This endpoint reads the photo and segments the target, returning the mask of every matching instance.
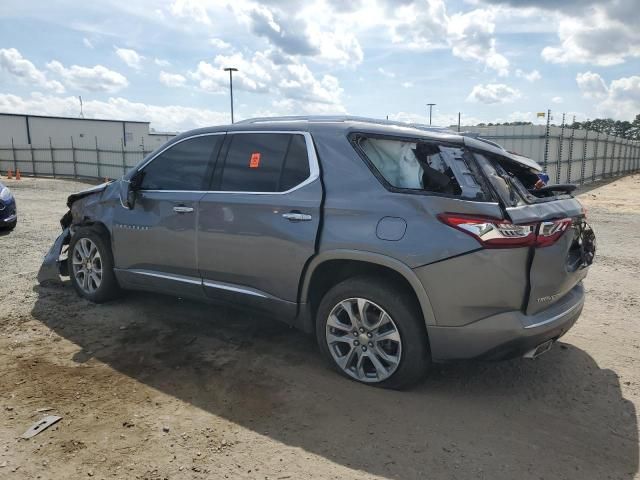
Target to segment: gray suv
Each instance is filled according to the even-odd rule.
[[[420,380],[431,362],[476,358],[496,359],[539,355],[568,330],[581,313],[585,296],[582,281],[595,254],[595,238],[579,202],[571,195],[572,185],[543,186],[538,163],[506,151],[493,143],[448,131],[354,117],[287,117],[254,120],[182,133],[148,156],[123,178],[68,197],[68,211],[61,221],[63,230],[46,257],[38,276],[41,282],[67,276],[80,295],[94,302],[108,301],[123,289],[144,290],[258,309],[316,336],[322,354],[341,374],[361,382],[398,389]]]

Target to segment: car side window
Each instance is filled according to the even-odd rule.
[[[231,139],[223,169],[221,179],[220,189],[224,191],[255,192],[281,192],[289,190],[307,179],[310,174],[309,161],[304,136],[299,134],[261,133],[231,134]]]
[[[204,190],[212,170],[213,164],[224,135],[206,135],[188,139],[174,145],[156,157],[146,166],[142,170],[143,175],[140,188],[144,190]]]
[[[483,201],[489,199],[479,175],[475,171],[473,163],[469,161],[469,155],[462,146],[441,144],[425,140],[369,137],[364,135],[360,135],[353,138],[355,145],[389,186],[400,190],[418,192],[427,192]]]

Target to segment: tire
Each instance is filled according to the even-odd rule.
[[[74,234],[70,242],[68,260],[68,270],[73,286],[79,295],[95,303],[102,303],[115,298],[121,293],[113,270],[114,264],[111,249],[104,236],[96,229],[89,227],[80,227]]]
[[[324,296],[317,310],[316,321],[316,337],[323,356],[338,372],[350,379],[378,387],[400,389],[413,385],[424,378],[431,362],[426,328],[414,297],[405,290],[374,277],[362,276],[345,280],[331,288]],[[364,310],[365,323],[361,322],[360,307]],[[357,326],[357,336],[353,331]]]

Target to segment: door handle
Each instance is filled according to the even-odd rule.
[[[181,213],[189,213],[193,212],[194,208],[190,207],[182,206],[174,206],[173,208],[174,212]]]
[[[289,212],[291,213],[286,213],[282,215],[285,218],[291,221],[308,221],[312,220],[312,216],[308,214],[304,214],[299,212]]]

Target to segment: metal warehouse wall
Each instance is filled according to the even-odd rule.
[[[586,130],[576,130],[563,126],[550,126],[548,130],[546,126],[524,125],[516,126],[462,127],[465,132],[477,133],[481,137],[491,140],[503,146],[508,150],[536,160],[549,175],[551,183],[585,183],[638,170],[640,166],[640,142]]]
[[[133,145],[148,147],[153,150],[173,136],[173,134],[156,134],[149,131],[149,122],[89,119],[8,114],[0,114],[0,146],[8,146],[12,144],[19,146],[33,145],[37,147],[42,147],[51,143],[55,146],[71,146],[72,141],[75,146],[86,148],[91,146],[95,147],[96,139],[104,145],[116,145],[123,142],[125,147]]]

